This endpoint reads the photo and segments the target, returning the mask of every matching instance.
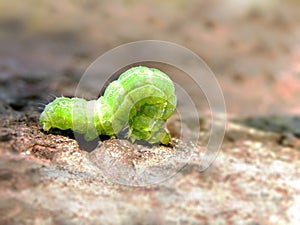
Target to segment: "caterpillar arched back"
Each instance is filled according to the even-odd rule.
[[[71,98],[61,97],[57,98],[46,106],[40,117],[40,122],[44,130],[47,131],[51,128],[58,128],[62,130],[71,129],[76,132],[84,134],[86,140],[92,140],[101,135],[115,136],[128,125],[129,130],[127,135],[132,141],[139,140],[145,140],[151,144],[157,143],[168,144],[171,140],[169,134],[162,128],[166,121],[173,113],[176,107],[176,98],[174,85],[171,79],[164,73],[157,69],[140,66],[129,69],[120,76],[118,80],[112,82],[107,88],[103,96],[96,100],[92,100],[88,101],[80,98]]]

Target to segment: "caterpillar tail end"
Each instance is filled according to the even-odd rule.
[[[153,134],[147,141],[151,144],[159,143],[159,142],[164,145],[167,145],[171,143],[171,138],[169,134],[163,129],[162,128],[160,129],[154,133]]]
[[[128,137],[130,138],[131,142],[135,142],[137,140],[144,140],[148,142],[150,144],[156,144],[160,143],[164,145],[172,145],[170,135],[162,128],[150,134],[140,132],[135,130],[130,132],[129,133]],[[147,136],[149,137],[146,137]]]

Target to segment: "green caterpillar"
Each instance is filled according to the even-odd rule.
[[[96,100],[92,100],[88,101],[80,98],[71,98],[61,97],[57,98],[46,106],[40,117],[40,123],[42,124],[43,130],[48,131],[52,128],[58,128],[62,130],[70,129],[83,135],[87,141],[95,139],[100,135],[107,135],[111,137],[115,136],[125,128],[129,128],[127,136],[131,141],[140,140],[145,140],[151,144],[158,143],[169,144],[171,139],[168,133],[162,128],[166,121],[173,113],[176,107],[176,98],[174,85],[171,79],[164,73],[157,69],[140,66],[131,68],[122,74],[119,79],[109,84],[103,96]]]

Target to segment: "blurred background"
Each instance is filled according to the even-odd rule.
[[[85,69],[99,56],[109,50],[122,44],[138,40],[151,39],[163,40],[177,43],[190,49],[200,56],[208,65],[216,75],[224,92],[229,116],[245,116],[271,114],[296,114],[300,112],[299,98],[300,88],[300,1],[258,0],[215,0],[209,1],[189,0],[146,0],[142,1],[126,0],[119,1],[95,0],[81,1],[77,0],[45,1],[36,0],[16,1],[0,0],[0,59],[1,99],[17,107],[20,99],[26,99],[25,93],[29,91],[33,95],[39,96],[43,93],[42,99],[50,94],[73,96],[78,82]]]

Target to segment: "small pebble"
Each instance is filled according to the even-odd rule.
[[[2,142],[9,141],[11,139],[12,135],[12,130],[7,128],[3,128],[1,129],[0,130],[0,141]]]
[[[288,133],[284,133],[286,134],[282,134],[280,138],[279,143],[280,144],[283,146],[292,147],[299,147],[300,145],[300,140],[293,135],[294,134]]]

